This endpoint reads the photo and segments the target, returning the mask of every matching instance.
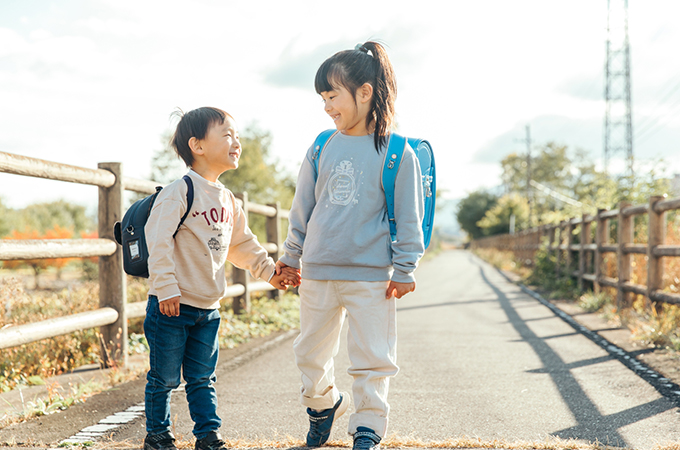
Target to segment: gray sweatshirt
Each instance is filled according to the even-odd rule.
[[[312,158],[315,149],[310,147],[300,169],[295,195],[289,217],[289,230],[281,260],[284,264],[301,269],[303,278],[318,280],[382,281],[415,282],[413,273],[424,251],[421,223],[423,212],[421,176],[417,158],[409,146],[405,150],[395,183],[395,216],[397,227],[397,238],[393,243],[390,237],[385,196],[382,184],[382,173],[385,151],[376,152],[373,135],[353,136],[336,133],[330,140],[320,156],[318,180]]]

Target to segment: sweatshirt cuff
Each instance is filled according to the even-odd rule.
[[[179,289],[177,284],[170,284],[156,289],[156,295],[160,302],[168,299],[181,296],[181,293]]]
[[[291,257],[288,253],[284,253],[284,254],[279,260],[287,266],[288,266],[292,267],[296,269],[300,269],[300,262],[299,258]]]
[[[402,272],[397,270],[395,270],[392,276],[392,281],[402,283],[411,283],[415,282],[415,276],[413,272],[407,273]]]

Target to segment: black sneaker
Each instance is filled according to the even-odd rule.
[[[372,429],[365,427],[357,427],[357,430],[353,437],[353,450],[379,450],[380,448],[381,437],[376,434]]]
[[[222,438],[219,432],[213,431],[203,438],[196,440],[195,446],[195,450],[226,450],[225,443]]]
[[[345,413],[349,406],[349,394],[345,393],[341,393],[340,398],[333,408],[326,409],[320,412],[316,412],[309,408],[306,409],[309,416],[310,424],[310,428],[308,433],[306,442],[308,447],[318,447],[324,445],[329,438],[334,421]]]
[[[143,450],[178,450],[174,443],[175,439],[172,433],[168,431],[162,433],[154,435],[147,435],[144,440]]]

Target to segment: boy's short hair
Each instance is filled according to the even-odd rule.
[[[194,163],[194,157],[188,142],[193,136],[197,139],[204,139],[210,127],[216,124],[222,125],[227,117],[233,118],[230,114],[220,109],[212,107],[201,107],[185,113],[179,108],[173,115],[179,116],[180,120],[172,137],[170,142],[177,154],[185,163],[189,167]]]

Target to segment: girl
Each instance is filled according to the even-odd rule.
[[[277,264],[277,271],[285,267],[302,268],[300,334],[294,344],[296,361],[302,375],[301,402],[306,408],[311,422],[306,444],[311,447],[321,446],[328,440],[333,422],[347,410],[350,401],[349,394],[339,392],[335,385],[333,359],[339,348],[340,333],[346,313],[349,322],[348,347],[351,366],[347,372],[354,378],[353,391],[356,408],[349,421],[349,434],[353,435],[354,449],[376,449],[387,430],[389,407],[387,399],[389,377],[396,375],[396,299],[415,289],[414,271],[424,250],[421,222],[423,211],[420,172],[417,159],[409,146],[405,150],[395,183],[395,219],[398,224],[396,241],[391,241],[381,174],[395,114],[396,82],[391,64],[382,45],[369,41],[350,50],[337,53],[325,61],[317,71],[314,86],[322,98],[326,112],[334,122],[337,130],[320,154],[317,173],[315,160],[321,149],[315,146],[310,147],[300,170],[295,196],[290,214],[290,225],[283,256]]]

